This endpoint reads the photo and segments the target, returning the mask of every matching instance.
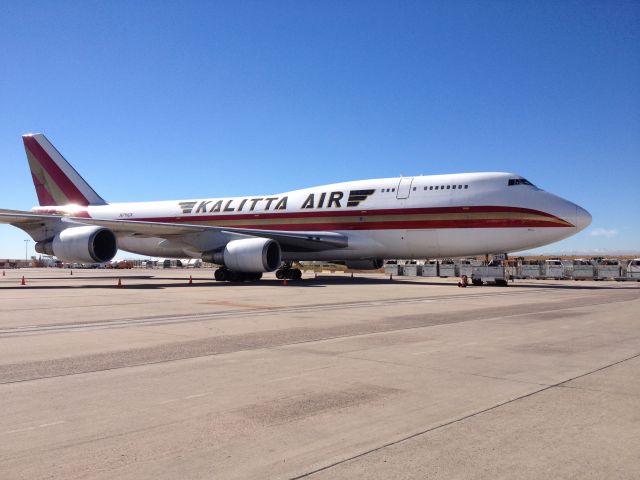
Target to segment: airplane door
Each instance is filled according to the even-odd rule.
[[[405,199],[409,197],[411,190],[411,186],[413,181],[413,177],[402,177],[398,185],[397,190],[397,199]]]

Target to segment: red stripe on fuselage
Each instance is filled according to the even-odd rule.
[[[86,206],[90,204],[87,199],[60,168],[50,157],[48,153],[43,148],[33,137],[24,137],[24,142],[27,149],[35,156],[37,160],[51,177],[71,203]]]
[[[373,222],[351,223],[277,224],[241,224],[230,226],[220,226],[221,229],[226,227],[230,229],[238,228],[260,230],[299,231],[374,230],[411,229],[443,229],[466,228],[524,228],[566,227],[570,225],[560,225],[556,223],[537,221],[497,220],[479,220],[471,221],[467,220],[453,221],[436,221],[430,222],[412,221]]]
[[[313,211],[309,212],[301,211],[274,213],[256,212],[237,213],[210,215],[189,214],[185,215],[164,217],[149,217],[131,218],[131,220],[179,223],[201,222],[205,221],[210,222],[229,220],[286,219],[304,218],[341,217],[358,216],[367,217],[385,215],[393,215],[397,216],[427,214],[447,214],[456,213],[460,214],[475,213],[518,213],[538,215],[562,222],[566,221],[546,212],[527,208],[503,206],[459,206],[457,207],[411,208],[397,209],[336,210],[322,211]]]

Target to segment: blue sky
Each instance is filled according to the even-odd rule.
[[[640,3],[628,1],[512,1],[195,2],[119,1],[38,2],[4,1],[0,6],[0,157],[3,170],[0,208],[29,209],[37,202],[19,135],[41,130],[106,200],[116,202],[267,193],[350,179],[468,171],[516,171],[546,189],[578,203],[594,214],[593,226],[573,238],[541,249],[546,252],[640,250]],[[9,226],[0,226],[0,257],[24,257],[24,232]]]

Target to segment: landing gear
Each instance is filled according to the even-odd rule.
[[[292,268],[284,266],[283,268],[277,270],[275,274],[277,279],[281,280],[286,279],[297,280],[301,279],[302,275],[301,270],[296,268]]]
[[[259,281],[262,277],[262,273],[258,272],[239,272],[228,270],[225,266],[216,270],[214,274],[215,281],[229,281],[233,282],[254,281]]]

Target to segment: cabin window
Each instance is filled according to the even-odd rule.
[[[447,185],[447,189],[450,189],[450,185]]]
[[[430,185],[429,190],[433,190],[433,186],[431,186]]]
[[[452,185],[454,186],[451,188],[456,189],[456,185]]]
[[[392,188],[392,192],[395,192],[396,189],[394,188]]]
[[[413,187],[413,191],[416,191],[416,187]]]
[[[468,189],[468,185],[465,185],[464,188],[467,189]]]
[[[458,189],[462,189],[462,185],[458,185]]]

